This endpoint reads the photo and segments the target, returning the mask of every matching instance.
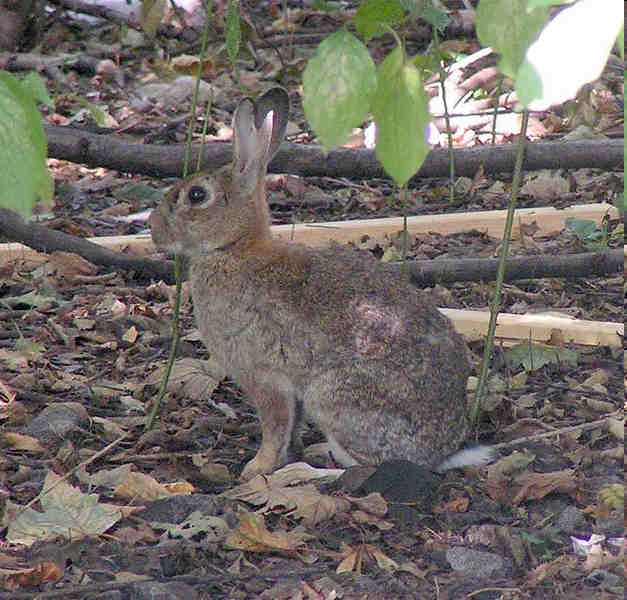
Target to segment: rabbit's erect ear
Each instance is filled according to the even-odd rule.
[[[262,123],[271,119],[271,123],[265,126],[271,126],[272,132],[268,153],[269,157],[268,162],[272,159],[278,150],[284,138],[288,120],[289,106],[289,97],[286,91],[282,88],[277,87],[271,89],[267,92],[257,101],[255,115],[255,124],[258,130],[262,127]]]
[[[286,91],[281,88],[274,88],[265,93],[256,103],[247,98],[241,101],[236,110],[233,119],[234,141],[234,155],[235,173],[241,173],[251,170],[257,173],[265,172],[268,164],[278,150],[285,133],[289,109],[289,99]]]

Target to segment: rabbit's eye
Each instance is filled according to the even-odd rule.
[[[204,202],[207,198],[207,190],[201,186],[196,185],[189,188],[187,196],[189,201],[192,206],[198,205]]]

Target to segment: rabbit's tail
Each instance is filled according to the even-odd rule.
[[[489,446],[473,446],[475,447],[465,448],[450,456],[437,466],[436,471],[439,473],[458,468],[482,466],[495,460],[497,456],[497,451],[493,448]]]

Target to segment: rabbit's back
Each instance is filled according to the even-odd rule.
[[[322,429],[354,452],[360,462],[379,462],[393,457],[436,465],[442,458],[455,451],[466,435],[465,388],[469,370],[465,343],[426,295],[373,259],[354,251],[338,248],[319,250],[276,242],[256,253],[219,252],[191,265],[191,278],[197,321],[207,347],[244,388],[253,387],[253,379],[265,373],[283,383]]]

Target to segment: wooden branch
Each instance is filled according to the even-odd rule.
[[[584,345],[622,347],[624,334],[624,323],[588,321],[557,317],[553,315],[531,314],[522,315],[501,313],[497,320],[496,337],[506,343],[517,343],[528,340],[535,343],[551,343],[557,334],[561,343],[572,343]],[[486,335],[490,316],[489,312],[441,308],[440,311],[451,319],[457,331],[469,341],[482,340]]]
[[[91,133],[76,128],[47,125],[45,129],[48,137],[49,157],[85,164],[91,167],[104,167],[127,173],[137,173],[158,177],[180,177],[183,171],[184,145],[164,145],[130,143],[115,136]],[[270,165],[269,172],[311,176],[389,179],[378,162],[373,150],[340,148],[325,154],[320,147],[286,142]],[[624,152],[623,140],[585,140],[573,142],[541,142],[528,144],[523,168],[527,170],[565,168],[601,168],[607,170],[622,168]],[[499,145],[454,150],[457,176],[473,177],[481,165],[488,174],[513,171],[516,149],[514,145]],[[197,144],[192,147],[190,163],[195,165],[199,152],[202,152],[201,165],[202,169],[215,169],[229,162],[232,154],[231,144],[216,142],[201,146]],[[433,149],[413,181],[426,177],[449,177],[449,156],[447,150]]]
[[[606,276],[621,273],[624,268],[624,247],[604,252],[594,252],[559,255],[540,255],[517,258],[508,258],[504,281],[509,282],[525,279],[553,278],[557,277],[576,278]],[[423,287],[440,283],[470,281],[495,281],[499,259],[434,259],[434,260],[409,261],[409,271],[413,283],[419,287]],[[389,267],[401,271],[401,264],[390,264]]]
[[[105,247],[95,242],[80,237],[70,235],[36,224],[26,224],[20,215],[8,209],[0,208],[0,233],[10,239],[19,240],[25,244],[0,244],[0,264],[10,259],[31,262],[44,262],[47,258],[32,251],[34,250],[45,253],[57,251],[74,252],[94,264],[111,267],[116,267],[134,271],[146,278],[167,279],[172,279],[173,267],[171,261],[155,261],[121,253]],[[118,250],[124,249],[119,245]]]

